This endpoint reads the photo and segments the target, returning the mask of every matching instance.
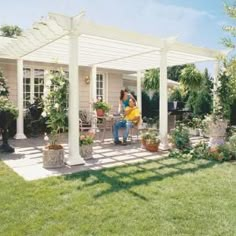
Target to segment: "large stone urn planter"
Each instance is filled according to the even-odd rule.
[[[225,120],[215,120],[217,121],[208,122],[208,129],[207,129],[209,137],[210,137],[209,144],[210,147],[216,147],[225,143],[226,130],[228,122]]]
[[[48,149],[46,146],[43,151],[43,167],[46,168],[59,168],[64,166],[64,149]]]
[[[8,144],[9,134],[8,129],[9,125],[13,119],[13,117],[11,113],[6,111],[0,111],[0,130],[2,137],[2,144],[0,146],[0,151],[10,153],[14,152],[14,148],[12,147]]]
[[[90,159],[92,158],[93,148],[92,149],[93,145],[91,144],[87,145],[84,145],[80,146],[80,154],[82,158],[86,159]]]

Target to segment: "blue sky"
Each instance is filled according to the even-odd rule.
[[[48,12],[54,12],[61,13],[72,16],[78,14],[81,10],[85,10],[87,17],[99,23],[109,25],[113,25],[124,29],[161,37],[177,36],[180,41],[191,43],[195,45],[216,49],[221,49],[224,47],[220,44],[220,40],[224,35],[222,26],[229,23],[229,19],[224,12],[222,0],[19,0],[8,0],[1,4],[0,13],[0,25],[5,24],[14,24],[18,25],[24,29],[30,28],[32,23],[47,15]]]

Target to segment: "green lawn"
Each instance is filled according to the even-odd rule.
[[[191,161],[171,159],[162,160],[98,171],[85,172],[68,176],[50,178],[38,181],[26,182],[18,176],[0,161],[0,235],[54,235],[146,235],[236,235],[236,163],[218,163],[211,161],[201,160]]]

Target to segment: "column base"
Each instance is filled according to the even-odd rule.
[[[85,163],[84,159],[79,156],[75,157],[70,157],[66,160],[66,164],[71,166],[78,165],[84,165]]]
[[[27,137],[22,133],[17,133],[14,138],[17,139],[27,139]]]
[[[166,151],[170,149],[170,147],[168,143],[160,143],[159,148],[159,150]]]

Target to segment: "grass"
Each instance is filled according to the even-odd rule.
[[[211,161],[201,160],[191,161],[172,159],[164,159],[162,160],[98,171],[85,172],[68,176],[56,177],[30,182],[26,182],[19,177],[4,164],[0,161],[0,235],[82,235],[185,235],[236,235],[236,163],[225,163],[221,164]]]

